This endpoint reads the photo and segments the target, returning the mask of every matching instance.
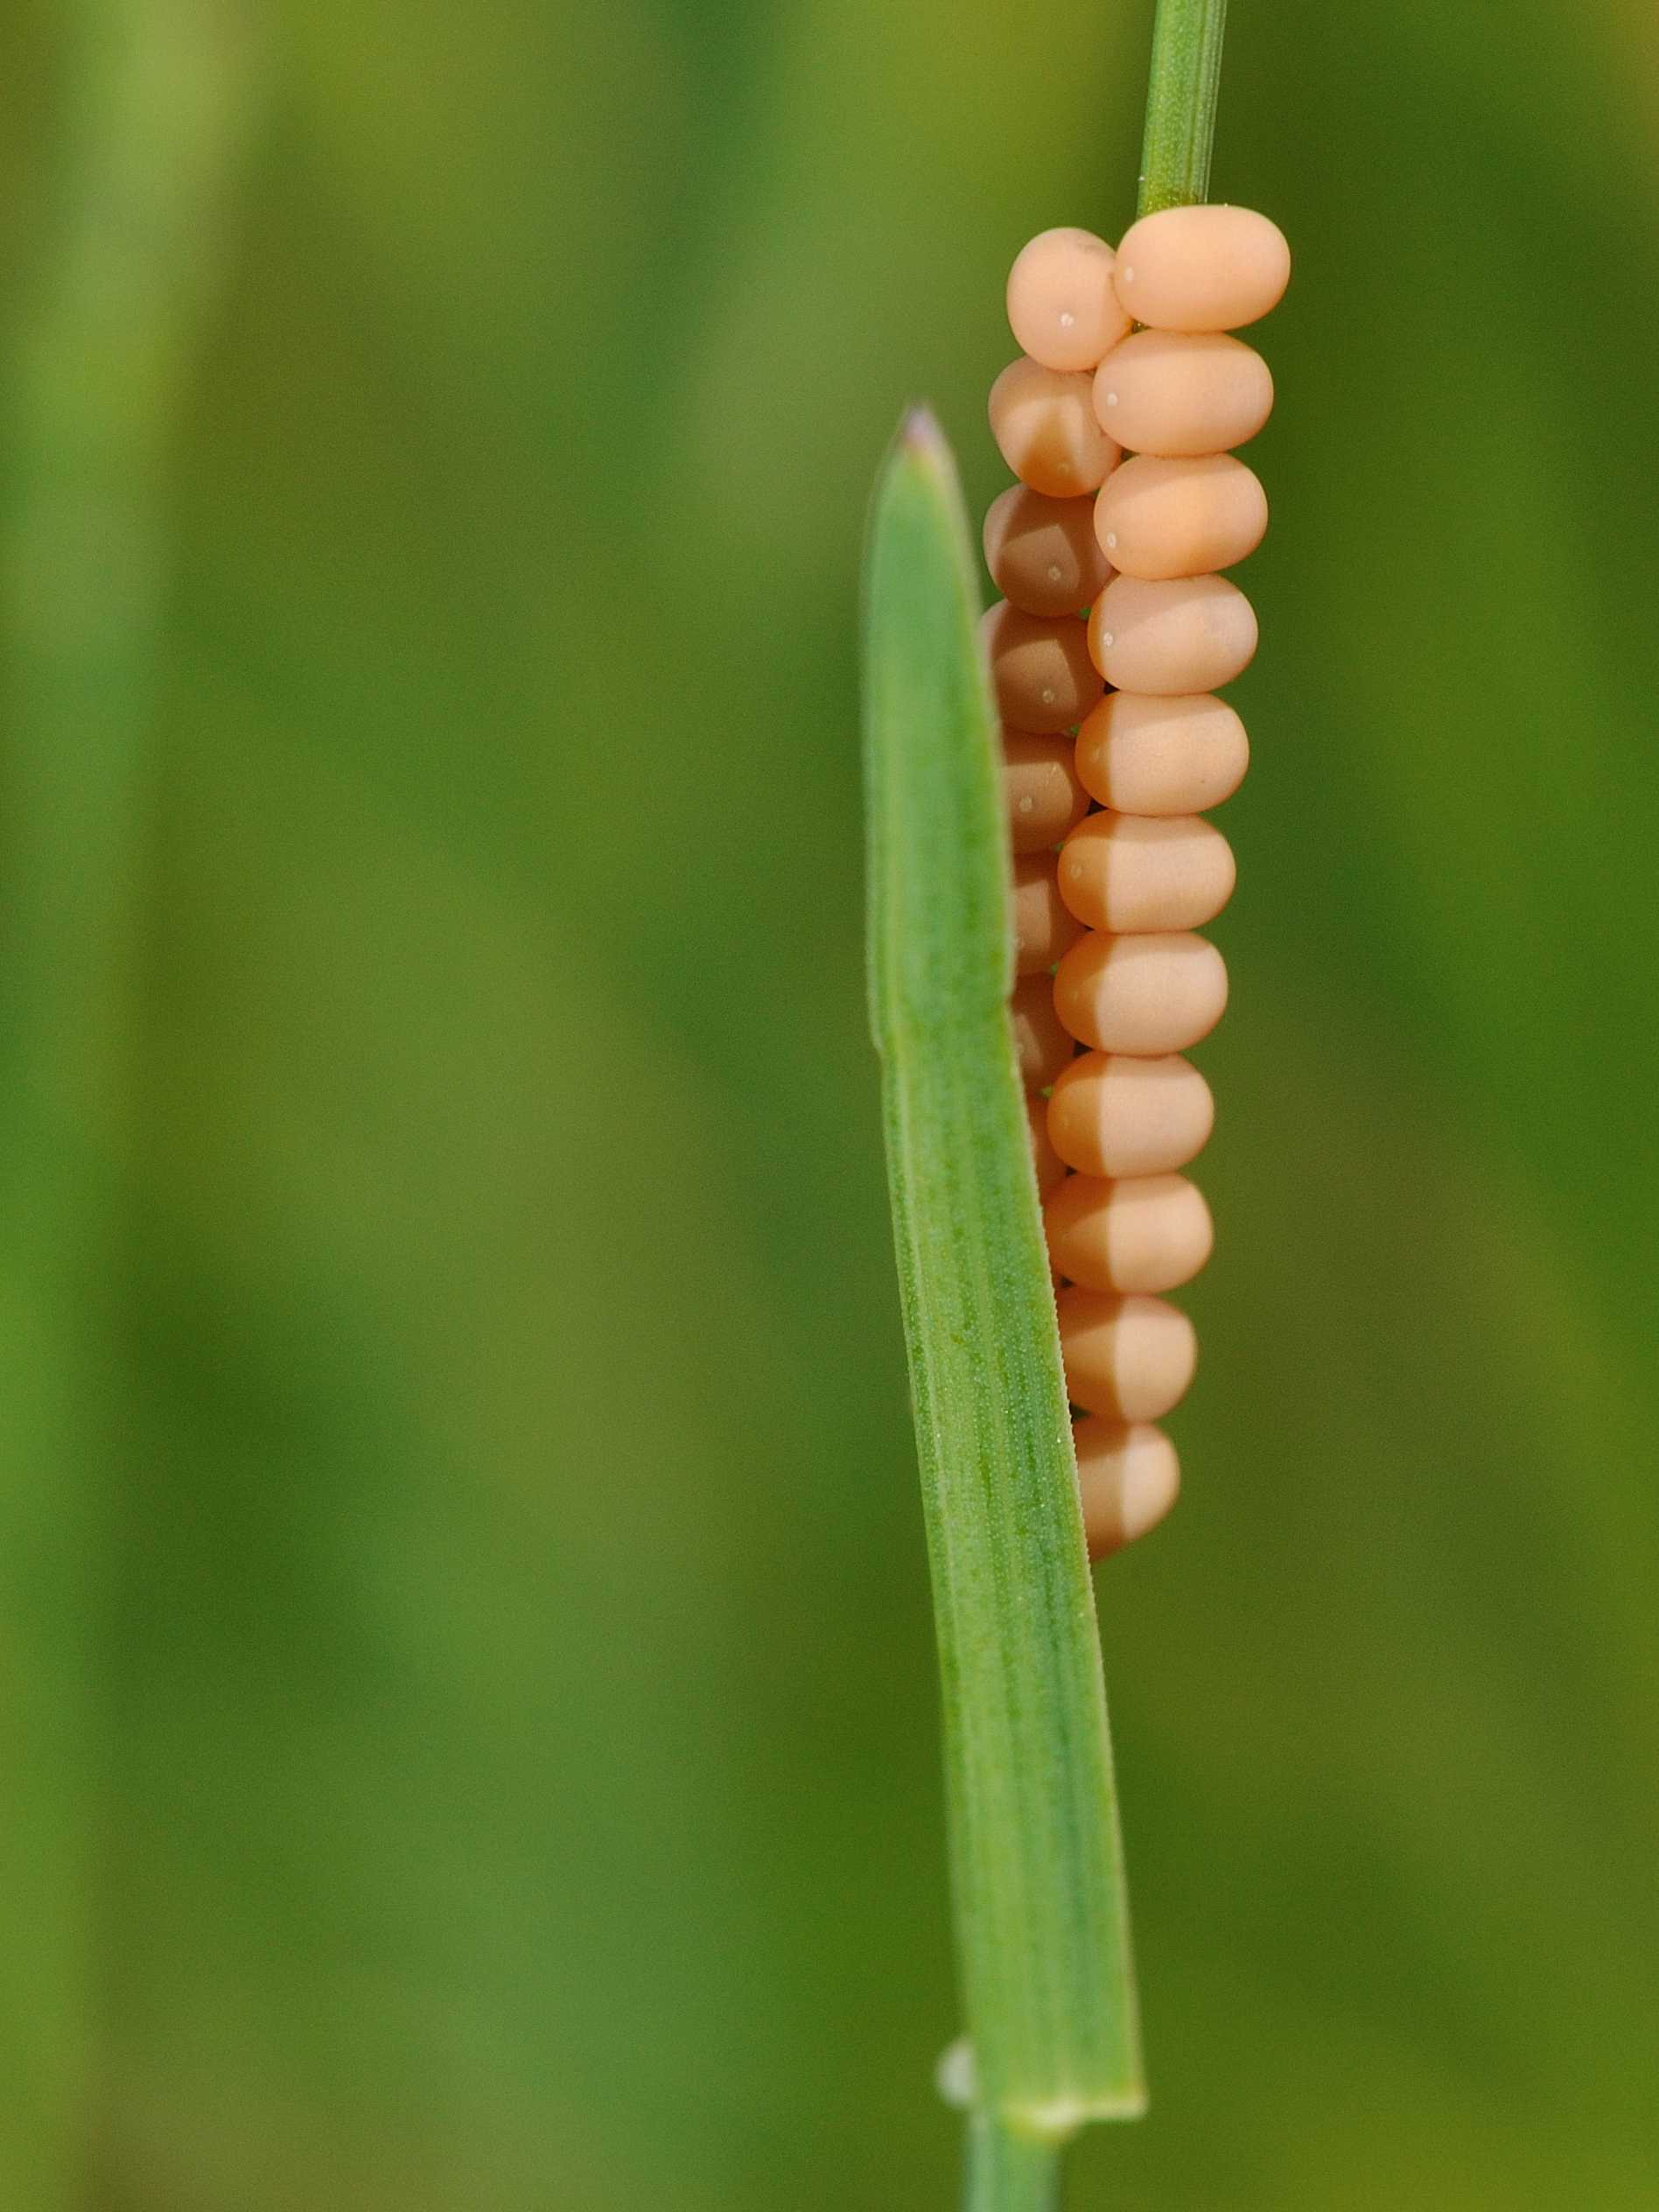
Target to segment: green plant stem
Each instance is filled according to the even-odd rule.
[[[990,2113],[980,2112],[971,2118],[968,2128],[966,2184],[962,2212],[1056,2212],[1060,2202],[1064,2144],[1018,2132]]]
[[[1153,33],[1138,209],[1140,215],[1207,200],[1228,0],[1158,0]]]
[[[8,1797],[0,1844],[7,1973],[0,1996],[0,2046],[15,2125],[0,2132],[0,2202],[52,2212],[82,2204],[105,1941],[97,1923],[102,1841],[99,1622],[113,1550],[106,1480],[121,1388],[107,1302],[122,1239],[121,1105],[139,864],[149,820],[146,768],[161,592],[167,571],[165,479],[244,105],[241,0],[66,0],[54,20],[63,65],[51,162],[31,224],[36,265],[17,291],[5,356],[4,502],[0,516],[5,740],[0,841],[0,1398],[7,1407],[0,1490],[0,1603],[10,1657],[0,1748]]]

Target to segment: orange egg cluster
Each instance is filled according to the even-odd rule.
[[[1003,599],[986,613],[983,631],[1004,738],[1018,951],[1012,1020],[1054,1268],[1088,1540],[1096,1558],[1117,1549],[1163,1517],[1180,1488],[1177,1456],[1156,1424],[1186,1393],[1197,1362],[1191,1322],[1163,1298],[1200,1270],[1213,1244],[1209,1211],[1184,1168],[1208,1139],[1214,1110],[1207,1082],[1183,1054],[1213,1029],[1227,1002],[1227,972],[1217,948],[1195,933],[1222,910],[1235,886],[1231,848],[1202,815],[1237,788],[1249,759],[1239,717],[1213,693],[1247,667],[1256,648],[1255,613],[1223,571],[1261,542],[1268,512],[1260,481],[1230,451],[1263,427],[1274,396],[1266,363],[1230,332],[1270,312],[1289,281],[1289,248],[1272,222],[1243,208],[1202,206],[1166,210],[1137,221],[1117,248],[1079,228],[1042,233],[1017,258],[1008,281],[1008,318],[1023,354],[992,386],[991,431],[1018,483],[994,500],[984,521],[984,558]]]

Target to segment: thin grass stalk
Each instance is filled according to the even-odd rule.
[[[1154,24],[1138,207],[1140,215],[1207,200],[1219,90],[1228,0],[1158,0]]]
[[[1064,2176],[1065,2144],[1051,2138],[1028,2135],[990,2112],[971,2115],[968,2129],[964,2212],[1059,2212]]]
[[[121,1083],[162,591],[168,567],[164,480],[247,107],[247,43],[237,7],[203,0],[70,0],[59,14],[62,90],[30,275],[17,285],[5,346],[4,496],[0,548],[5,704],[0,970],[0,1390],[7,1409],[7,1452],[0,1475],[0,1600],[10,1649],[28,1658],[9,1674],[0,1757],[9,1791],[0,1849],[8,1962],[0,2020],[12,2118],[0,2157],[0,2198],[44,2212],[84,2204],[98,2013],[100,1855],[102,1846],[99,1620],[108,1585],[108,1466],[116,1410],[116,1364],[105,1306],[120,1242]]]

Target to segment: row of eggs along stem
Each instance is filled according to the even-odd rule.
[[[1265,533],[1268,507],[1258,479],[1231,451],[1263,427],[1274,397],[1266,362],[1230,332],[1268,312],[1289,281],[1289,248],[1271,221],[1246,209],[1204,206],[1166,210],[1136,222],[1117,249],[1082,229],[1049,230],[1024,248],[1008,278],[1008,318],[1024,354],[996,380],[989,404],[992,434],[1017,481],[985,515],[984,558],[1003,598],[983,620],[1003,738],[1013,864],[1018,973],[1012,1008],[1057,1302],[1090,1556],[1112,1552],[1161,1520],[1179,1494],[1179,1460],[1157,1423],[1186,1394],[1197,1362],[1191,1321],[1163,1297],[1196,1275],[1213,1246],[1209,1209],[1183,1170],[1208,1140],[1214,1110],[1208,1083],[1183,1054],[1213,1029],[1227,1002],[1227,974],[1220,952],[1197,932],[1222,909],[1235,885],[1231,848],[1203,816],[1238,788],[1250,752],[1240,718],[1214,693],[1249,665],[1257,641],[1250,603],[1222,572],[1250,555]]]

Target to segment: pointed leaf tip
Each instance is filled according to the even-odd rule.
[[[936,414],[924,402],[909,407],[902,418],[895,441],[896,452],[905,458],[918,461],[933,474],[955,476],[955,463],[950,445]]]

